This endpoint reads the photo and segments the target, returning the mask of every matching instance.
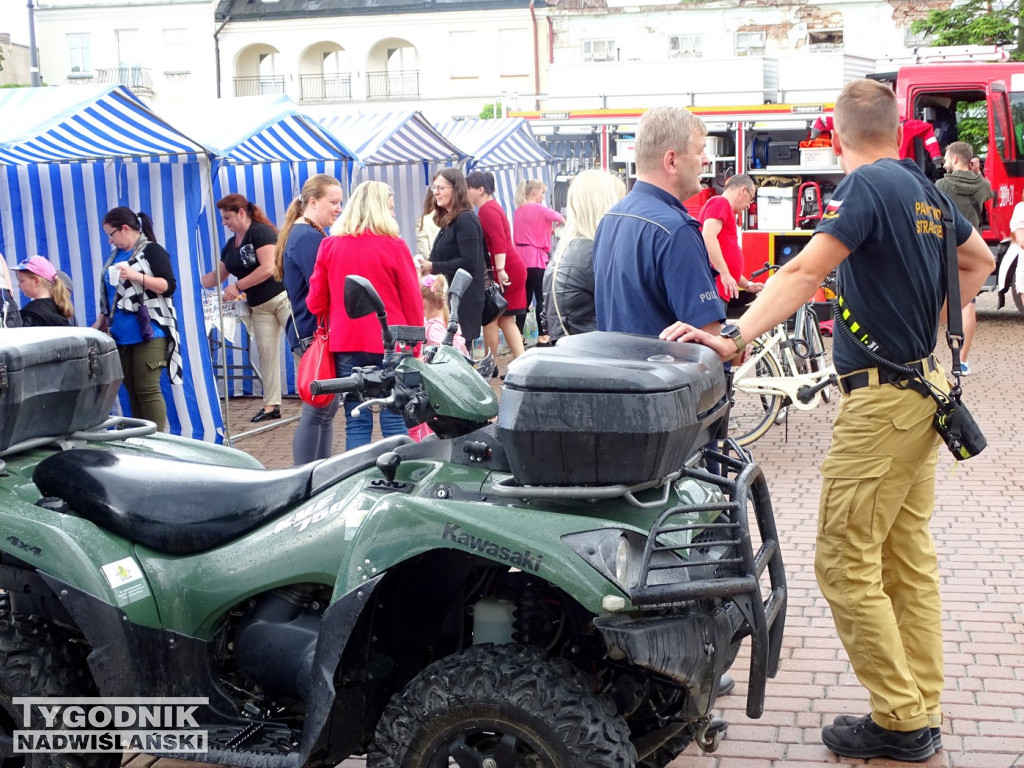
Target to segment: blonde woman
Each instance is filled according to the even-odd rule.
[[[596,318],[594,301],[593,240],[599,221],[609,209],[626,195],[625,185],[618,176],[601,170],[588,170],[579,174],[570,185],[567,198],[566,223],[562,231],[556,251],[545,273],[543,290],[548,328],[552,343],[562,336],[596,330]]]
[[[295,335],[288,340],[297,358],[311,340],[319,320],[307,310],[306,301],[319,247],[342,210],[342,189],[337,178],[318,173],[308,179],[297,198],[290,204],[277,239],[275,255],[275,278],[284,282],[291,307]],[[319,408],[304,402],[298,425],[293,438],[293,460],[296,465],[331,456],[333,443],[333,422],[340,398],[334,398],[327,407]]]
[[[393,213],[394,198],[390,186],[379,181],[366,181],[356,187],[341,217],[332,230],[332,236],[322,241],[310,281],[307,307],[314,316],[329,315],[329,348],[334,355],[338,377],[349,375],[354,367],[382,364],[384,353],[380,324],[374,315],[356,319],[348,318],[343,301],[345,279],[350,275],[359,275],[369,280],[383,300],[390,325],[422,325],[424,316],[420,288],[409,248],[401,238]],[[364,409],[358,418],[352,416],[354,404],[346,402],[346,451],[370,443],[373,424],[371,412]],[[385,437],[407,433],[402,416],[385,409],[380,415],[381,431]]]

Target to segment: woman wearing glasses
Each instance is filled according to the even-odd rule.
[[[426,274],[443,274],[451,284],[457,269],[464,269],[472,276],[473,282],[459,303],[459,325],[463,336],[469,344],[480,335],[484,300],[485,249],[481,225],[469,199],[465,175],[458,169],[446,168],[434,177],[432,189],[435,199],[434,221],[440,228],[428,261],[421,262],[421,273]]]
[[[727,180],[722,194],[711,197],[700,212],[698,218],[702,225],[702,234],[712,267],[718,272],[716,284],[719,295],[726,307],[727,314],[750,302],[755,294],[761,290],[764,284],[750,281],[742,275],[744,261],[738,238],[736,218],[746,210],[754,199],[755,191],[753,179],[748,174],[737,174]],[[740,289],[749,292],[740,300]]]

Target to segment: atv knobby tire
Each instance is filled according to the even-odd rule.
[[[71,754],[13,753],[13,729],[22,729],[22,708],[13,706],[12,699],[17,696],[48,697],[84,697],[97,695],[85,661],[86,649],[79,643],[70,641],[66,634],[34,617],[22,617],[11,614],[9,595],[0,593],[0,766],[6,768],[118,768],[122,754]],[[41,715],[34,711],[30,729],[43,730],[47,727]]]
[[[450,656],[427,667],[390,701],[376,729],[375,742],[368,755],[367,768],[447,768],[451,756],[461,768],[633,768],[636,758],[627,726],[609,699],[594,693],[592,684],[571,664],[563,660],[545,660],[538,651],[522,646],[485,644]]]

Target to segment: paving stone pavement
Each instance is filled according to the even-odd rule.
[[[930,768],[1024,768],[1024,516],[1024,455],[1018,435],[1024,423],[1024,320],[1010,309],[996,310],[993,294],[978,298],[979,322],[971,358],[972,375],[964,379],[966,400],[988,438],[988,449],[979,457],[956,466],[944,448],[940,454],[936,508],[932,528],[940,558],[946,679],[942,751],[921,765]],[[820,479],[818,469],[828,447],[831,423],[836,411],[837,395],[831,404],[809,412],[792,411],[786,424],[775,427],[753,447],[769,481],[786,563],[789,589],[789,608],[779,676],[768,682],[764,716],[753,721],[744,715],[748,654],[743,652],[731,672],[737,680],[736,692],[718,702],[731,728],[717,753],[704,755],[692,744],[669,768],[807,768],[830,765],[885,767],[899,762],[838,759],[820,743],[820,728],[838,714],[866,714],[868,696],[855,679],[813,575],[813,553]],[[236,441],[238,447],[254,455],[269,467],[291,466],[291,424]],[[247,418],[259,405],[254,401],[232,401],[235,412]],[[343,449],[343,417],[337,418],[336,450]],[[284,414],[298,413],[296,403],[285,403]],[[944,344],[936,350],[940,361],[949,360]],[[361,759],[342,762],[346,768],[365,765]],[[157,768],[182,768],[161,760]]]

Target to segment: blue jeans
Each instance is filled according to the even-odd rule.
[[[372,441],[373,415],[369,409],[362,409],[358,418],[351,415],[358,403],[345,401],[346,425],[346,451],[368,444]],[[350,375],[353,368],[370,365],[380,366],[383,361],[383,355],[370,353],[354,352],[352,353],[335,353],[336,376],[341,377]],[[381,431],[384,437],[409,434],[401,415],[389,410],[381,410],[380,415]]]

